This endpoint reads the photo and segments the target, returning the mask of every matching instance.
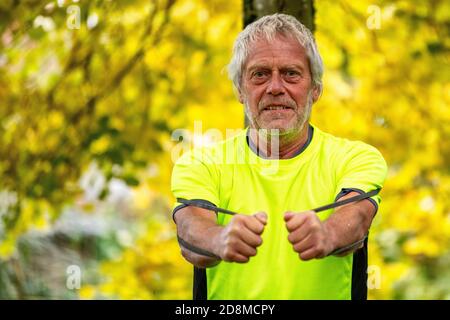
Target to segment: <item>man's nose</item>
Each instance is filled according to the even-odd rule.
[[[285,93],[285,90],[282,79],[279,73],[278,72],[274,72],[271,77],[270,81],[266,90],[266,93],[274,95],[279,95]]]

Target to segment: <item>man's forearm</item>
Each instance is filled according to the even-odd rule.
[[[205,209],[198,209],[184,208],[178,213],[176,219],[178,236],[188,243],[217,255],[217,250],[215,245],[216,241],[215,239],[223,226],[218,225],[209,215],[212,213],[199,212]],[[181,245],[182,254],[185,259],[197,267],[204,268],[215,266],[220,262],[220,259],[194,253]],[[186,212],[180,212],[183,210],[194,210],[188,213]]]
[[[375,209],[372,203],[367,200],[364,200],[357,203],[347,205],[337,209],[328,219],[323,222],[328,231],[332,242],[335,249],[342,248],[352,244],[364,238],[364,237],[368,232],[373,218],[375,214]],[[343,253],[344,255],[352,252],[361,247],[363,244],[362,244]],[[349,194],[347,197],[353,196],[353,194]]]

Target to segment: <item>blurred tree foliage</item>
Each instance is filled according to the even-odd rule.
[[[324,83],[325,91],[313,114],[313,121],[334,134],[365,141],[377,147],[385,157],[389,166],[389,172],[383,193],[383,202],[372,229],[369,258],[369,264],[380,267],[381,279],[380,289],[369,290],[370,298],[429,298],[450,299],[450,185],[450,75],[448,67],[450,55],[450,4],[446,1],[381,1],[335,2],[317,1],[317,29],[316,36],[326,64]],[[378,9],[381,22],[377,25],[372,19],[377,16]]]
[[[93,165],[99,169],[105,179],[96,193],[100,201],[108,196],[108,181],[121,180],[133,187],[140,184],[146,189],[136,192],[142,207],[156,194],[165,199],[166,213],[170,211],[168,203],[173,141],[170,136],[174,129],[185,127],[203,116],[205,108],[213,115],[219,115],[225,108],[229,117],[220,117],[207,125],[224,129],[230,125],[242,127],[242,113],[223,71],[233,37],[240,28],[240,7],[237,1],[211,1],[125,0],[119,1],[57,1],[1,2],[0,7],[0,104],[0,168],[2,209],[0,228],[0,258],[11,259],[21,256],[16,245],[18,238],[32,228],[51,228],[65,206],[80,205],[88,211],[96,210],[97,199],[87,201],[79,178]],[[173,224],[168,213],[164,222],[156,223],[153,209],[140,219],[148,228],[143,239],[136,242],[136,246],[123,254],[126,263],[106,264],[105,270],[111,271],[113,283],[105,294],[122,297],[185,297],[189,295],[191,268],[181,257],[177,248]],[[184,290],[171,290],[184,283],[176,280],[184,275],[185,283]],[[161,234],[166,236],[165,241],[155,243]],[[83,288],[81,296],[87,296],[90,291]],[[87,183],[96,185],[97,178]],[[167,227],[172,231],[167,239]],[[77,9],[80,14],[77,28]]]
[[[134,217],[133,224],[139,226],[131,246],[123,246],[120,254],[100,259],[98,281],[84,281],[78,296],[85,298],[132,298],[157,299],[190,297],[191,268],[180,256],[175,237],[175,230],[169,214],[172,203],[169,186],[174,146],[179,143],[170,136],[177,127],[193,130],[195,120],[203,120],[202,129],[217,128],[225,134],[225,129],[243,127],[243,113],[224,71],[235,37],[242,27],[242,3],[238,0],[164,0],[60,1],[2,1],[0,7],[0,259],[4,263],[17,258],[19,238],[31,229],[49,230],[65,207],[78,206],[91,213],[109,196],[109,181],[124,181],[133,191],[132,208],[124,211]],[[369,264],[380,268],[381,285],[368,292],[371,298],[450,298],[450,172],[449,45],[450,5],[445,1],[316,1],[316,38],[325,62],[324,94],[314,109],[312,122],[335,135],[366,141],[380,149],[389,164],[389,176],[383,191],[383,202],[371,232]],[[94,198],[87,196],[80,179],[94,164],[104,179]],[[79,29],[72,24],[74,8],[79,8]]]

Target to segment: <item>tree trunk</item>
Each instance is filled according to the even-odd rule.
[[[313,32],[315,28],[314,19],[315,10],[314,9],[313,0],[243,0],[244,20],[244,27],[265,15],[276,13],[285,13],[294,16],[308,28]],[[248,126],[248,120],[245,116],[245,126]]]
[[[275,13],[286,13],[294,16],[313,32],[314,30],[314,9],[313,0],[244,0],[244,27],[263,16]]]

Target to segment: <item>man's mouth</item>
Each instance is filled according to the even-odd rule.
[[[264,107],[262,111],[267,111],[278,110],[276,111],[283,110],[292,110],[292,108],[287,106],[278,106],[274,105],[276,106],[270,106]]]

